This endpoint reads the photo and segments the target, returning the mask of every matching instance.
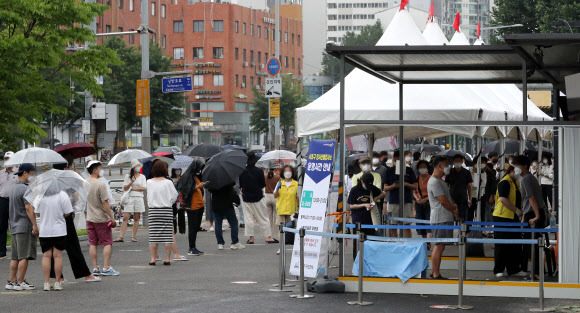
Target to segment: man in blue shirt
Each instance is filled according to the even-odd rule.
[[[413,197],[413,190],[417,190],[417,179],[414,172],[410,166],[405,166],[404,183],[404,198],[403,215],[400,214],[399,183],[399,175],[397,173],[398,162],[401,157],[398,150],[393,153],[393,166],[388,168],[385,183],[385,190],[390,192],[387,210],[382,214],[393,217],[414,218],[412,205]],[[404,229],[404,238],[412,238],[412,233],[410,229]],[[397,231],[394,229],[390,229],[390,237],[397,237]],[[392,221],[391,224],[400,224],[400,223]],[[408,225],[409,223],[404,223]]]

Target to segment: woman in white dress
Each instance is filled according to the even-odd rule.
[[[145,212],[144,193],[147,183],[145,176],[140,173],[142,165],[138,160],[135,159],[131,161],[131,168],[130,173],[125,176],[123,186],[123,190],[129,193],[127,200],[123,203],[123,222],[121,228],[119,237],[113,242],[124,242],[124,236],[128,226],[128,222],[132,213],[133,215],[133,232],[131,241],[137,242],[136,236],[139,226],[139,222],[141,213]]]

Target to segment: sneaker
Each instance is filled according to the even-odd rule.
[[[278,255],[280,255],[280,249],[277,249],[279,250],[275,253]]]
[[[22,289],[20,290],[34,290],[35,288],[36,287],[32,284],[29,284],[25,279],[23,282],[19,284]]]
[[[514,277],[527,277],[528,275],[528,273],[524,271],[519,271],[521,272],[518,272],[514,274],[509,275],[509,276]]]
[[[50,291],[51,289],[51,283],[44,283],[43,290],[46,291]]]
[[[230,249],[234,250],[238,250],[245,249],[245,246],[238,242],[238,243],[231,245]]]
[[[11,290],[17,291],[21,291],[24,289],[16,282],[13,283],[13,289]]]
[[[92,272],[92,274],[95,276],[99,276],[103,274],[101,272],[100,269],[96,268],[94,268]]]
[[[96,276],[92,279],[85,279],[85,282],[91,283],[94,282],[100,282],[101,280],[101,278],[97,276]]]
[[[213,226],[212,225],[209,229],[209,232],[214,232],[215,231],[215,227]]]
[[[62,284],[59,282],[55,282],[54,285],[54,287],[53,287],[55,291],[62,291],[63,289]]]
[[[199,249],[193,248],[188,251],[188,255],[191,256],[199,256],[204,254],[203,252],[198,250]]]
[[[174,258],[173,261],[189,261],[189,259],[187,257],[183,256],[179,257],[181,258]]]
[[[504,273],[503,272],[501,273],[497,273],[496,272],[495,277],[499,278],[504,277]]]
[[[12,281],[7,281],[7,284],[5,285],[5,289],[9,290],[13,290],[14,288],[15,283],[11,282]]]
[[[224,245],[222,244],[218,244],[218,250],[224,250]]]
[[[118,276],[120,274],[117,270],[116,272],[112,267],[107,268],[109,269],[103,269],[103,271],[101,273],[102,276]]]

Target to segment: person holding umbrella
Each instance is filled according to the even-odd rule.
[[[240,203],[239,197],[235,191],[235,183],[216,190],[211,190],[212,196],[212,208],[214,213],[215,223],[215,234],[218,245],[218,250],[223,250],[225,243],[223,236],[223,229],[222,231],[223,220],[226,219],[230,225],[231,229],[231,243],[230,250],[240,250],[246,247],[239,242],[238,233],[239,229],[238,222],[234,209],[234,204],[239,205]]]
[[[177,189],[181,192],[183,201],[187,211],[188,225],[188,236],[189,246],[188,255],[195,256],[199,256],[205,253],[199,250],[198,250],[196,245],[197,233],[201,230],[201,226],[205,203],[203,197],[203,193],[202,191],[205,186],[205,183],[201,182],[201,171],[203,167],[203,163],[199,160],[195,160],[186,170],[177,183]]]
[[[7,241],[7,235],[9,216],[9,201],[10,193],[13,187],[17,180],[17,176],[13,174],[16,172],[13,166],[9,166],[0,171],[0,258],[5,257],[7,251],[6,247]],[[4,154],[4,162],[6,163],[15,153],[11,151],[9,151]]]
[[[141,213],[145,212],[144,193],[147,183],[145,176],[140,173],[142,165],[138,160],[134,159],[131,162],[131,168],[130,173],[125,176],[123,185],[123,189],[128,195],[127,197],[123,196],[124,200],[123,204],[123,220],[119,237],[113,242],[124,242],[124,236],[127,228],[130,215],[133,214],[133,231],[131,241],[133,242],[137,242],[136,235],[139,228],[139,221]]]

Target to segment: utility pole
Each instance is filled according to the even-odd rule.
[[[149,79],[148,75],[149,69],[149,34],[148,30],[149,10],[148,11],[149,4],[149,0],[141,0],[141,27],[143,31],[141,32],[140,37],[142,60],[142,66],[141,79]],[[142,119],[142,149],[147,152],[151,154],[151,137],[150,116],[143,116]]]
[[[283,61],[280,56],[280,43],[282,35],[280,27],[280,13],[279,15],[280,0],[276,0],[275,7],[275,26],[276,30],[275,35],[276,36],[275,41],[275,53],[276,57],[280,59],[280,68],[282,68],[282,63]],[[274,150],[279,150],[281,141],[280,132],[280,117],[275,117],[275,130],[274,139],[275,145]]]
[[[93,102],[93,95],[87,90],[84,91],[85,101],[85,119],[91,120],[90,112]],[[96,15],[88,27],[95,35],[97,33],[96,24],[96,17],[97,19]],[[85,134],[84,139],[86,143],[90,143],[90,135],[86,135]],[[86,41],[85,44],[85,49],[88,49],[90,45],[92,45],[91,41]],[[85,0],[85,2],[90,3],[96,3],[96,0]],[[96,142],[96,137],[95,140]]]

